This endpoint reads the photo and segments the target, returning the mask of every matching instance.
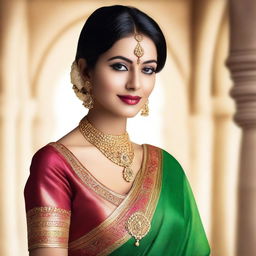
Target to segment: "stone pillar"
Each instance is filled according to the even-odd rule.
[[[237,256],[248,255],[256,255],[256,28],[256,0],[230,0],[230,53],[227,61],[227,65],[230,70],[234,85],[230,92],[231,97],[235,99],[237,110],[233,120],[242,128],[242,142],[241,147],[240,170],[238,180],[238,205],[237,228]]]

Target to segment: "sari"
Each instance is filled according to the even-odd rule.
[[[210,249],[189,182],[180,164],[171,154],[160,148],[147,144],[143,144],[143,159],[141,167],[137,174],[130,190],[126,195],[119,194],[106,187],[95,178],[67,147],[57,142],[51,142],[35,153],[30,166],[30,174],[24,190],[27,217],[28,237],[28,246],[29,250],[36,248],[45,247],[68,248],[68,256],[131,255],[146,255],[151,256],[160,255],[183,256],[205,256],[210,255]]]

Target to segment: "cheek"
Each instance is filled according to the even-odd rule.
[[[113,73],[113,72],[105,71],[104,73],[102,69],[101,72],[97,74],[97,72],[95,75],[93,81],[93,93],[94,93],[96,98],[98,97],[102,97],[102,96],[106,97],[107,95],[116,94],[118,93],[118,89],[121,88],[120,83],[121,85],[121,80],[116,77]]]
[[[146,83],[145,90],[144,88],[145,96],[149,96],[153,90],[155,85],[155,77],[151,77],[153,78],[147,80]]]
[[[115,93],[121,92],[125,83],[127,78],[126,77],[123,73],[120,72],[119,74],[115,72],[114,71],[101,69],[101,72],[99,73],[95,73],[95,74],[93,81],[95,94],[101,92],[101,94],[110,93],[110,92]]]

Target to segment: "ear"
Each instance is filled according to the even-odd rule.
[[[88,66],[86,60],[83,58],[79,58],[77,62],[78,67],[80,72],[82,75],[85,81],[86,80],[90,80],[90,76]]]

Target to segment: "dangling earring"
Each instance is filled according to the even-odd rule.
[[[149,101],[147,100],[143,106],[141,110],[141,116],[148,116],[149,114],[149,105],[148,107]]]
[[[73,89],[77,97],[82,101],[84,106],[89,109],[93,108],[93,107],[92,86],[90,82],[91,81],[85,81],[80,72],[77,64],[75,60],[72,64],[71,69],[70,78],[71,76],[71,82],[73,85]]]
[[[83,104],[86,108],[91,109],[93,108],[93,105],[94,101],[92,95],[92,86],[90,81],[85,81],[84,87],[82,89],[82,94],[83,92],[85,96],[83,100]]]

